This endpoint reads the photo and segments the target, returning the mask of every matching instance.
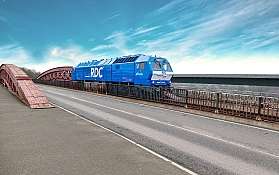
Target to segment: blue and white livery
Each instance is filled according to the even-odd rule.
[[[139,85],[148,86],[170,86],[173,73],[172,69],[169,63],[166,58],[148,56],[140,54],[138,55],[125,56],[123,57],[106,59],[89,61],[87,62],[78,64],[72,71],[72,81],[91,81],[111,83],[118,83]]]

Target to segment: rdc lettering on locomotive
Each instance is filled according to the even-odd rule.
[[[96,77],[102,78],[103,77],[102,73],[103,67],[95,67],[91,68],[91,77],[97,78]]]

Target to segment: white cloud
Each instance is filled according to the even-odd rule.
[[[210,42],[218,41],[219,43],[213,45],[209,45],[205,48],[199,50],[194,49],[201,54],[205,54],[202,52],[212,52],[218,48],[227,49],[235,47],[242,43],[244,47],[248,47],[251,49],[268,45],[279,41],[277,36],[278,32],[274,31],[279,24],[274,24],[273,20],[268,20],[265,22],[265,26],[269,26],[269,29],[274,29],[269,33],[273,34],[271,38],[264,38],[258,41],[254,38],[250,38],[255,40],[254,46],[248,45],[248,37],[254,37],[253,31],[247,31],[248,33],[243,37],[237,37],[237,40],[233,38],[224,42],[219,42],[221,38],[215,38],[223,33],[231,31],[248,24],[257,16],[262,15],[275,8],[279,1],[275,2],[271,0],[264,1],[258,1],[250,0],[246,1],[234,0],[219,4],[221,6],[216,6],[216,10],[209,14],[195,21],[191,26],[183,27],[183,23],[185,23],[184,18],[177,18],[177,16],[187,16],[189,10],[179,10],[182,4],[191,3],[197,3],[193,1],[189,2],[183,0],[175,0],[165,5],[154,12],[152,14],[158,17],[163,13],[171,11],[175,11],[177,13],[172,13],[175,17],[177,24],[181,24],[180,28],[176,28],[172,31],[162,33],[155,39],[146,39],[138,42],[134,47],[127,49],[123,43],[121,48],[126,48],[124,53],[134,52],[149,53],[166,53],[166,51],[175,53],[180,52],[173,55],[191,55],[193,48],[202,46]],[[133,31],[119,32],[114,32],[104,40],[112,40],[120,37],[125,38],[120,41],[135,40],[134,36],[151,32],[159,28],[164,28],[164,22],[160,26],[156,25],[148,28],[140,27]],[[106,48],[111,49],[113,45],[104,45],[96,48]],[[256,26],[258,33],[261,31],[260,24]],[[206,1],[197,4],[201,5]],[[193,10],[200,10],[199,7]]]
[[[106,18],[103,22],[107,22],[116,18],[120,16],[120,13],[116,12],[117,13],[112,14],[110,17]]]
[[[267,55],[236,56],[219,58],[209,53],[203,55],[199,57],[194,57],[190,55],[185,55],[181,52],[177,52],[172,50],[163,50],[155,51],[150,50],[144,54],[161,56],[169,59],[175,73],[194,74],[278,74],[279,57]],[[72,45],[64,48],[56,46],[51,48],[44,56],[42,63],[35,63],[31,61],[34,59],[25,49],[19,46],[13,44],[0,47],[0,64],[11,63],[21,67],[27,67],[41,72],[55,67],[71,65],[74,66],[80,62],[95,59],[106,58],[112,55],[99,55],[95,53],[89,52],[76,45]],[[131,52],[137,53],[141,53],[141,49],[133,49],[127,54],[132,54]]]
[[[82,61],[86,61],[92,59],[96,59],[102,57],[102,55],[98,54],[93,54],[93,53],[86,50],[80,46],[78,45],[73,45],[73,44],[66,47],[61,47],[57,46],[50,48],[46,55],[44,56],[47,61],[47,62],[51,62],[54,60],[59,62],[61,61],[65,63],[63,64],[75,65]]]
[[[43,62],[39,63],[27,63],[22,65],[18,64],[15,65],[28,68],[35,70],[39,72],[43,72],[52,68],[63,66],[75,66],[69,63],[67,63],[63,60],[55,59],[50,59],[48,60],[47,60],[42,63]]]
[[[135,33],[132,34],[131,37],[134,36],[135,36],[148,33],[149,32],[153,31],[161,27],[162,26],[154,26],[152,27],[147,28],[141,27],[137,28],[135,32]]]
[[[114,32],[110,35],[108,36],[103,40],[111,40],[117,37],[122,35],[124,33],[120,32]]]
[[[0,64],[17,64],[21,65],[27,63],[29,59],[30,56],[26,50],[25,50],[21,47],[15,44],[11,44],[9,45],[1,46],[0,49]]]
[[[104,39],[107,43],[107,44],[98,45],[91,49],[90,51],[95,54],[97,54],[101,52],[102,50],[102,53],[107,53],[105,54],[109,56],[107,57],[119,56],[126,55],[130,54],[132,49],[128,49],[127,42],[129,38],[124,32],[113,32],[112,34],[108,36]]]
[[[115,46],[111,44],[106,44],[108,45],[99,45],[91,49],[90,50],[90,51],[95,52],[96,51],[100,51],[108,49],[115,48]]]
[[[61,54],[60,51],[61,53],[60,48],[56,48],[58,47],[51,49],[50,54],[50,55],[55,57],[60,55]]]
[[[16,48],[19,49],[18,45],[16,44],[7,44],[9,45],[0,46],[0,51],[2,55],[7,52],[8,53],[14,49]]]
[[[204,3],[208,1],[196,1],[174,0],[167,4],[156,10],[152,14],[159,19],[162,14],[171,13],[165,26],[169,26],[176,28],[175,32],[171,32],[161,35],[159,39],[144,42],[144,46],[154,48],[162,47],[171,48],[175,45],[175,48],[179,48],[187,54],[190,49],[195,46],[199,46],[208,43],[214,38],[221,36],[222,37],[224,33],[229,33],[232,31],[236,31],[245,33],[246,38],[239,37],[238,40],[227,41],[227,45],[231,46],[233,44],[239,45],[239,43],[243,43],[243,47],[254,49],[278,42],[279,33],[277,32],[279,16],[278,15],[271,19],[266,19],[266,15],[271,12],[278,11],[279,1],[269,0],[262,1],[250,0],[245,1],[235,0],[215,4],[214,9],[209,12],[204,12],[208,14],[198,18],[191,18],[196,13],[203,13],[203,7],[207,7],[210,5]],[[251,45],[246,44],[246,43],[250,36],[250,39],[255,39],[255,37],[262,37],[259,41],[254,43]],[[191,26],[186,26],[185,24],[189,25],[190,22]],[[164,24],[163,20],[160,24]],[[259,19],[262,22],[258,23]],[[231,41],[236,41],[235,44]],[[161,18],[161,19],[165,20],[165,18]]]
[[[160,15],[160,14],[175,10],[177,10],[178,7],[181,7],[181,3],[185,2],[187,0],[175,0],[171,1],[171,2],[164,5],[155,11],[154,14]]]
[[[105,44],[101,44],[94,47],[89,51],[77,45],[70,45],[66,47],[52,46],[43,57],[44,62],[39,64],[30,63],[30,60],[35,60],[24,49],[16,45],[9,45],[0,47],[0,63],[7,61],[14,63],[20,66],[26,66],[41,71],[58,66],[71,65],[75,65],[82,61],[107,57],[112,57],[140,53],[161,56],[169,59],[174,69],[175,73],[238,73],[259,73],[274,74],[279,73],[277,67],[279,61],[279,57],[272,56],[263,54],[238,57],[217,57],[214,51],[217,50],[229,49],[240,43],[243,48],[250,48],[255,49],[279,42],[278,22],[279,18],[275,16],[273,20],[262,20],[260,24],[254,25],[251,27],[244,27],[239,36],[231,37],[229,41],[221,42],[221,40],[226,40],[220,35],[224,32],[240,29],[242,26],[254,24],[255,18],[262,17],[271,10],[273,10],[279,5],[279,1],[268,0],[264,1],[249,0],[245,1],[237,0],[228,1],[218,5],[210,14],[198,19],[190,26],[185,26],[185,19],[189,10],[180,10],[184,7],[180,4],[188,2],[185,0],[174,0],[152,13],[159,18],[162,14],[167,12],[174,16],[171,27],[167,24],[161,23],[157,25],[146,27],[140,27],[134,30],[118,31],[114,32],[104,39]],[[135,44],[133,43],[139,38],[135,37],[149,32],[155,33],[158,35],[157,39],[151,39],[147,37]],[[195,49],[199,56],[193,56],[192,48],[203,45],[204,43],[215,42],[220,44],[215,44],[202,49]],[[161,28],[165,28],[164,24],[170,27],[171,31],[158,34],[155,30]],[[115,18],[119,14],[114,14],[110,18]],[[130,41],[135,45],[129,45]],[[194,10],[202,10],[198,8]]]
[[[42,57],[42,61],[38,63],[33,61],[38,59],[39,58],[35,58],[30,54],[23,48],[17,45],[10,44],[12,45],[8,45],[0,47],[0,64],[14,64],[21,67],[26,67],[31,69],[35,69],[37,71],[42,72],[51,68],[57,67],[60,66],[74,66],[78,64],[80,62],[95,59],[99,59],[104,56],[101,55],[95,54],[94,54],[85,50],[81,47],[77,45],[71,45],[67,47],[63,47],[55,46],[49,49]]]

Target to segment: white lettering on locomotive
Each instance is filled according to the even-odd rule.
[[[95,68],[91,68],[91,77],[97,78],[96,77],[102,78],[103,76],[101,72],[103,69],[103,67],[97,68],[99,67],[93,67]]]

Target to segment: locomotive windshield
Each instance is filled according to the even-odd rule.
[[[172,72],[172,69],[169,63],[168,62],[164,62],[166,63],[163,63],[163,67],[165,71],[170,72]]]
[[[154,71],[158,71],[162,70],[162,67],[160,62],[156,60],[155,60],[153,64],[153,69]]]
[[[169,63],[164,59],[156,59],[154,62],[152,67],[154,71],[160,71],[164,70],[162,71],[172,72],[172,69]]]

